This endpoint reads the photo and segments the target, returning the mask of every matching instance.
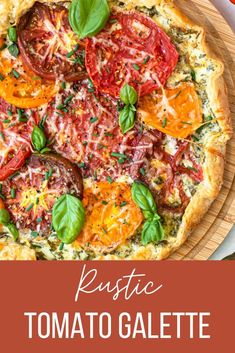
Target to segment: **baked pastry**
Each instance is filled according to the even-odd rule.
[[[0,30],[1,34],[0,77],[0,157],[1,204],[0,219],[2,226],[0,244],[0,258],[7,259],[87,260],[92,259],[164,259],[181,246],[199,222],[219,193],[222,184],[226,146],[232,132],[225,84],[223,78],[223,63],[206,46],[204,30],[185,17],[171,0],[87,1],[42,1],[24,0],[17,3],[9,1],[1,1]]]

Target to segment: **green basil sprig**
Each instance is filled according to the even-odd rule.
[[[81,231],[84,224],[85,218],[85,211],[83,207],[82,202],[77,198],[69,194],[65,194],[59,198],[53,207],[52,214],[52,224],[57,234],[59,239],[65,244],[69,244],[73,242],[78,236]]]
[[[0,224],[1,224],[7,227],[11,234],[12,234],[15,241],[17,240],[19,236],[19,232],[15,225],[11,222],[11,220],[9,212],[5,209],[1,209],[0,212]]]
[[[39,152],[43,150],[45,147],[47,143],[47,140],[45,134],[43,130],[37,126],[35,126],[33,130],[31,138],[34,149]]]
[[[106,0],[72,0],[69,10],[69,21],[71,26],[73,30],[81,39],[87,37],[91,37],[95,35],[101,31],[104,27],[110,15],[110,11],[109,6]]]
[[[132,186],[132,199],[136,204],[143,212],[144,216],[146,220],[143,227],[142,234],[142,240],[143,246],[153,242],[161,241],[164,237],[164,230],[160,221],[160,217],[157,213],[157,207],[154,199],[151,192],[148,187],[141,183],[134,182]]]
[[[135,123],[136,110],[135,105],[136,104],[138,99],[138,95],[136,91],[133,87],[128,84],[125,84],[121,90],[120,94],[120,98],[121,100],[125,105],[124,109],[120,111],[119,120],[119,124],[121,128],[121,129],[124,134],[131,130],[134,127]]]

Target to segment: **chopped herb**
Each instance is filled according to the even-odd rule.
[[[124,159],[125,159],[129,158],[124,154],[119,153],[115,152],[112,152],[111,155],[113,157]]]
[[[37,80],[41,80],[41,77],[37,76],[33,76],[32,79],[32,80],[36,81]]]
[[[108,233],[106,229],[103,227],[102,226],[102,230],[106,235]]]
[[[89,77],[88,80],[88,91],[90,92],[94,92],[94,86],[92,81]]]
[[[109,176],[107,178],[108,183],[111,184],[113,183],[113,179]]]
[[[61,252],[64,248],[64,243],[62,242],[59,247],[59,249]]]
[[[106,132],[103,134],[107,137],[113,137],[113,134],[111,133]]]
[[[17,79],[20,77],[20,73],[18,72],[14,69],[11,70],[13,71],[11,71],[14,77]]]
[[[210,115],[206,117],[204,117],[204,121],[207,122],[214,120],[212,119],[214,118]]]
[[[16,42],[17,40],[17,32],[15,27],[9,27],[8,30],[8,37],[11,42]]]
[[[193,81],[196,82],[196,72],[193,70],[191,70],[191,76]]]
[[[192,139],[195,141],[199,141],[199,138],[197,136],[193,135],[192,134]]]
[[[42,218],[40,217],[41,218],[37,218],[36,221],[38,223],[42,222]]]
[[[66,107],[65,106],[64,104],[61,104],[57,105],[56,109],[61,110],[62,110]]]
[[[15,199],[16,194],[16,190],[13,188],[11,188],[11,198],[14,199]]]
[[[108,147],[100,143],[98,143],[98,149],[103,149]]]
[[[3,119],[3,123],[10,123],[10,120],[9,119],[5,119],[4,121]]]
[[[155,181],[154,179],[154,183],[158,185],[159,185],[163,184],[164,180],[160,175]]]
[[[45,180],[49,180],[53,173],[53,169],[51,168],[50,170],[45,173]]]
[[[94,180],[97,180],[97,173],[98,172],[94,171]]]
[[[89,144],[87,143],[89,142],[85,141],[83,143],[84,146],[87,146]]]
[[[189,122],[187,122],[181,121],[182,124],[191,125],[193,124]]]
[[[25,115],[24,110],[18,108],[17,111],[17,113],[19,118],[17,119],[21,122],[27,122],[28,120],[28,119]]]
[[[85,166],[86,166],[84,162],[81,163],[77,165],[79,166],[77,167],[81,168],[85,168]]]
[[[125,163],[125,159],[121,158],[118,160],[119,165],[120,164],[124,164]]]
[[[66,88],[66,82],[62,82],[61,85],[61,87],[64,91]]]
[[[48,116],[47,113],[42,119],[39,124],[39,126],[42,130],[44,127],[44,125]]]
[[[3,81],[4,80],[4,76],[0,73],[0,81]]]
[[[18,172],[15,173],[7,178],[10,180],[11,180],[18,176],[19,175],[21,174]]]
[[[34,238],[38,237],[38,235],[39,235],[37,231],[31,231],[31,236]]]
[[[18,57],[19,53],[19,49],[17,45],[18,44],[12,43],[14,44],[11,44],[8,48],[9,53],[14,57],[16,57],[14,58]]]
[[[7,112],[8,116],[12,116],[13,114],[11,110],[7,110]]]
[[[2,194],[0,194],[0,199],[5,200],[5,196]]]
[[[36,205],[40,204],[39,203],[39,198],[37,196],[36,201]]]
[[[34,206],[33,202],[32,204],[31,204],[26,208],[26,212],[29,212]]]
[[[147,64],[150,59],[150,56],[148,56],[144,59],[143,63],[146,64]]]
[[[3,141],[5,141],[5,139],[4,135],[2,131],[0,131],[0,136]]]
[[[116,19],[110,19],[109,22],[110,24],[117,23],[119,21]]]
[[[98,117],[94,117],[90,119],[91,124],[92,123],[95,123],[98,119]]]
[[[102,201],[103,206],[104,205],[107,205],[109,203],[106,201]]]
[[[182,92],[183,91],[179,91],[175,96],[174,99],[178,98],[179,96]]]
[[[79,44],[76,44],[75,48],[73,50],[66,54],[67,59],[68,58],[71,58],[75,53],[78,49],[79,48]]]
[[[140,70],[140,69],[139,65],[135,64],[133,64],[133,68],[138,71]]]
[[[120,207],[123,207],[127,205],[127,203],[128,202],[124,201],[122,203],[121,201]]]
[[[79,57],[76,57],[75,61],[74,59],[74,64],[78,64],[83,67],[84,67],[84,62],[83,58],[82,58],[78,56]]]
[[[162,126],[164,129],[167,125],[167,119],[166,117],[163,119]]]
[[[64,105],[67,105],[74,97],[74,95],[71,95],[67,97],[64,101]]]
[[[140,172],[142,176],[145,176],[146,175],[146,171],[145,168],[140,168]]]
[[[198,171],[199,170],[194,167],[187,166],[189,167],[186,168],[197,173]]]

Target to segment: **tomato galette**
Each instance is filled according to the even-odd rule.
[[[232,134],[223,73],[223,64],[210,52],[205,43],[204,30],[187,19],[175,6],[171,0],[100,0],[46,1],[23,0],[19,2],[2,0],[0,19],[0,221],[0,259],[90,260],[95,259],[163,259],[181,246],[206,212],[218,193],[222,184],[226,144]]]

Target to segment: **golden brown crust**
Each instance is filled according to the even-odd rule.
[[[207,44],[205,30],[201,27],[194,24],[191,20],[186,17],[176,5],[176,1],[168,0],[160,1],[165,8],[168,15],[176,21],[180,27],[195,30],[199,32],[198,41],[201,42],[202,51],[206,53],[208,58],[214,59],[217,68],[216,72],[210,77],[210,81],[207,85],[207,93],[210,103],[210,105],[221,128],[221,133],[216,135],[211,134],[206,143],[205,147],[205,161],[203,165],[204,180],[198,188],[196,193],[191,200],[184,214],[175,242],[163,247],[156,253],[155,248],[151,245],[145,247],[140,247],[136,253],[127,259],[134,260],[154,259],[161,260],[166,258],[180,247],[185,242],[192,231],[199,223],[208,210],[211,205],[218,195],[223,182],[224,164],[226,153],[226,145],[232,134],[232,125],[229,107],[226,84],[223,78],[224,66],[220,59],[213,53]],[[99,259],[113,260],[118,258],[117,257],[108,255]],[[160,3],[157,0],[153,1],[149,0],[150,5]],[[144,3],[140,0],[134,0],[130,3]],[[147,5],[148,1],[146,1],[145,6]]]
[[[204,29],[194,23],[186,17],[176,5],[177,1],[169,0],[126,0],[125,3],[127,7],[131,9],[135,6],[146,6],[148,7],[157,6],[162,8],[167,16],[182,29],[191,29],[198,32],[198,44],[209,59],[213,60],[216,70],[211,75],[207,85],[207,93],[210,103],[210,105],[219,124],[221,132],[217,133],[210,133],[204,146],[205,152],[205,161],[203,164],[204,180],[199,186],[196,193],[192,198],[186,210],[177,234],[177,237],[167,245],[161,245],[157,247],[151,244],[146,247],[139,246],[133,254],[126,259],[131,260],[160,260],[166,258],[183,244],[189,235],[206,213],[212,203],[216,198],[219,192],[223,182],[224,163],[226,151],[226,144],[232,134],[232,126],[230,116],[226,86],[223,78],[224,66],[222,62],[218,59],[206,44]],[[8,17],[13,23],[17,22],[20,15],[32,6],[35,0],[22,0],[18,3],[24,4],[22,8],[16,10],[15,0],[3,0],[2,4],[8,8]],[[9,21],[0,21],[0,32],[6,31]],[[104,260],[118,260],[118,256],[109,255],[98,258]],[[41,0],[41,2],[57,2],[60,0]],[[114,1],[110,1],[111,5]]]

